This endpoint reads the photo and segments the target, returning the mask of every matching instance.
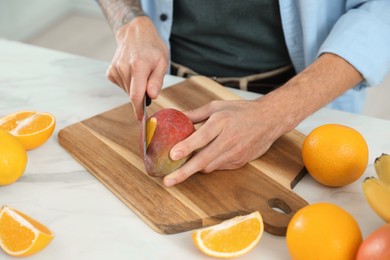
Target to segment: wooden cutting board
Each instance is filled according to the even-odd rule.
[[[305,135],[295,130],[283,136],[276,141],[266,154],[237,170],[219,171],[209,174],[197,173],[182,183],[167,189],[162,183],[162,179],[147,176],[139,148],[139,125],[134,116],[131,104],[125,104],[109,111],[66,127],[59,132],[59,143],[93,175],[141,218],[145,222],[157,232],[167,234],[182,232],[215,224],[238,215],[246,214],[259,210],[263,217],[266,232],[277,235],[285,235],[287,225],[294,213],[308,203],[291,190],[306,172],[301,157],[301,148]],[[170,107],[182,110],[194,109],[213,100],[238,100],[238,96],[206,77],[197,76],[162,90],[159,97],[148,109],[149,115],[163,108]]]

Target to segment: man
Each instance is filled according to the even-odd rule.
[[[162,85],[163,79],[172,58],[172,70],[184,70],[218,78],[233,77],[237,79],[261,78],[271,72],[272,91],[266,90],[264,96],[254,101],[215,101],[186,114],[195,123],[206,121],[193,135],[173,147],[170,153],[171,159],[179,159],[197,150],[196,154],[182,167],[164,178],[164,184],[171,187],[199,171],[207,173],[216,170],[238,168],[265,153],[277,138],[293,129],[308,116],[322,107],[327,106],[357,113],[362,107],[365,87],[378,84],[390,69],[390,0],[340,0],[336,1],[286,0],[233,1],[229,0],[202,1],[178,0],[154,1],[118,0],[98,0],[115,33],[118,46],[107,74],[110,80],[125,90],[130,97],[136,116],[140,120],[143,113],[142,102],[145,92],[153,99],[157,97]],[[236,86],[250,89],[252,83],[268,83],[266,79],[242,85],[239,80]],[[262,93],[263,89],[253,87],[254,91]],[[291,64],[295,70],[288,69]],[[275,78],[285,79],[278,82]]]

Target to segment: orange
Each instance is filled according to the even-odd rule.
[[[304,207],[295,213],[287,228],[286,239],[288,249],[292,259],[307,260],[317,259],[318,260],[351,260],[355,259],[357,252],[362,241],[362,237],[360,229],[356,221],[347,211],[336,205],[329,203],[316,203]]]
[[[364,138],[359,132],[352,128],[346,126],[335,124],[325,124],[314,129],[305,139],[302,148],[302,156],[305,167],[313,178],[321,184],[332,187],[338,187],[347,185],[355,181],[361,177],[366,169],[368,164],[368,147]]]
[[[22,144],[18,139],[11,135],[7,133],[0,130],[0,185],[6,185],[11,184],[18,180],[23,174],[25,170],[27,163],[28,159],[26,150]]]
[[[8,254],[12,256],[26,256],[31,255],[45,248],[50,242],[54,236],[52,232],[42,224],[23,213],[7,206],[3,206],[0,211],[0,247]]]
[[[256,211],[250,214],[233,218],[225,221],[213,226],[194,231],[192,234],[193,241],[198,249],[205,254],[213,257],[228,258],[237,257],[246,254],[256,246],[262,237],[264,226],[262,217],[260,213]]]
[[[54,116],[49,113],[29,111],[21,111],[6,116],[0,119],[0,129],[11,134],[15,136],[20,140],[27,150],[33,149],[41,145],[49,139],[52,134],[54,130],[56,121]]]

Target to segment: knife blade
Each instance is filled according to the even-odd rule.
[[[143,121],[142,119],[143,124],[143,128],[144,132],[143,136],[144,140],[143,141],[144,145],[143,150],[144,159],[146,158],[147,142],[147,116],[146,107],[150,105],[151,104],[151,100],[147,93],[146,93],[144,97],[143,104]]]

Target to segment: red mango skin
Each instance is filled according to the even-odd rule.
[[[362,243],[358,250],[356,260],[390,260],[390,223],[387,223],[376,230],[369,235]]]
[[[146,151],[146,158],[144,158],[145,167],[148,174],[153,177],[162,177],[172,172],[181,166],[189,159],[191,155],[176,161],[171,160],[169,155],[170,151],[174,145],[190,136],[196,130],[191,120],[183,113],[175,109],[168,108],[158,111],[147,120],[153,117],[156,118],[157,122],[156,130]],[[143,145],[139,147],[143,147]]]

